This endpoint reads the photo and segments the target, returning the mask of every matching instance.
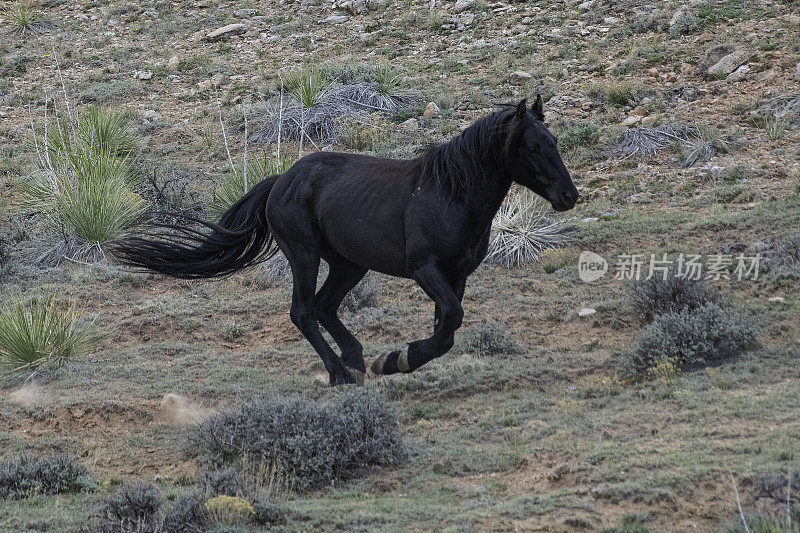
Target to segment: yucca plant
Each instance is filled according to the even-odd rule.
[[[324,91],[329,86],[330,82],[323,72],[315,68],[300,68],[288,71],[282,75],[283,88],[304,108],[312,108],[318,104]]]
[[[131,174],[126,161],[105,150],[101,152],[86,146],[82,146],[59,157],[50,169],[35,173],[22,187],[24,195],[23,207],[38,213],[49,230],[60,231],[89,245],[98,247],[122,235],[126,229],[133,225],[144,211],[145,202],[134,190],[138,182]]]
[[[15,30],[23,35],[27,32],[36,30],[41,20],[41,13],[39,9],[39,2],[32,0],[22,0],[2,9],[3,17]]]
[[[248,162],[246,173],[243,165],[235,165],[235,171],[226,176],[215,194],[215,198],[210,208],[211,215],[217,219],[251,189],[255,185],[262,181],[265,177],[286,172],[294,162],[292,158],[286,155],[278,157],[269,157],[262,159]]]
[[[128,156],[134,149],[138,141],[138,137],[133,130],[129,113],[112,110],[100,105],[92,105],[77,117],[77,133],[83,143],[99,153],[108,152],[118,156]]]
[[[0,312],[0,361],[6,368],[15,373],[35,371],[45,366],[58,367],[74,357],[84,354],[93,348],[99,339],[99,335],[93,323],[80,320],[72,302],[64,309],[59,309],[54,297],[46,299],[36,299],[26,305],[20,301],[14,302]]]
[[[58,115],[44,136],[40,170],[34,173],[22,185],[23,207],[38,214],[46,229],[65,238],[68,253],[59,253],[59,258],[65,255],[71,258],[79,256],[85,259],[103,258],[102,245],[121,236],[130,227],[135,224],[144,211],[146,203],[136,191],[139,180],[131,171],[126,159],[137,143],[127,116],[98,106],[93,106],[73,120]]]
[[[375,63],[374,67],[376,79],[378,86],[379,92],[384,95],[392,94],[398,87],[400,82],[400,75],[389,63],[384,57]]]
[[[563,220],[551,218],[548,214],[549,209],[545,201],[527,190],[518,189],[505,201],[493,220],[487,262],[499,264],[508,268],[521,265],[536,260],[543,250],[557,248],[570,240],[569,228]]]

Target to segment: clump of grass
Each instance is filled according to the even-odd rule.
[[[54,297],[46,300],[36,299],[26,306],[19,300],[0,312],[0,362],[13,372],[31,372],[43,367],[58,367],[70,360],[87,352],[95,346],[98,340],[98,334],[92,323],[81,322],[71,303],[66,309],[59,309]]]
[[[545,201],[525,190],[518,190],[505,201],[493,220],[487,262],[499,264],[508,268],[522,265],[535,260],[543,250],[556,248],[570,241],[570,229],[563,220],[552,218],[547,214],[549,209]]]
[[[244,165],[235,165],[232,170],[223,180],[219,188],[215,191],[214,198],[209,210],[212,217],[218,218],[245,195],[250,189],[268,176],[285,173],[295,162],[291,157],[283,155],[279,157],[266,157],[249,161],[245,169]]]
[[[689,35],[698,31],[702,28],[702,23],[700,19],[688,8],[682,8],[674,22],[669,29],[669,35],[674,38],[685,35]]]
[[[306,109],[311,108],[319,104],[323,93],[330,83],[330,80],[325,76],[323,72],[315,68],[297,68],[282,73],[281,77],[284,90],[291,94],[298,103]]]
[[[589,94],[591,97],[607,103],[615,107],[622,107],[626,105],[633,99],[635,91],[634,87],[630,83],[624,82],[612,82],[602,85],[596,85],[590,89]]]
[[[236,464],[242,457],[261,458],[271,464],[280,465],[294,480],[294,487],[302,491],[328,486],[339,480],[356,476],[369,466],[393,465],[406,455],[396,412],[382,397],[373,391],[351,388],[340,392],[326,405],[298,397],[281,398],[244,404],[239,411],[222,413],[204,422],[191,434],[189,451],[207,461],[218,464]]]
[[[265,120],[259,131],[250,138],[254,141],[268,144],[283,139],[305,142],[336,142],[343,130],[353,121],[372,123],[376,117],[391,116],[407,105],[413,98],[396,90],[397,84],[390,68],[387,66],[375,69],[374,81],[362,81],[347,83],[330,81],[325,72],[334,72],[330,67],[325,70],[309,70],[291,71],[283,79],[283,92],[268,102]],[[346,71],[343,75],[351,76]]]
[[[735,312],[725,309],[714,303],[708,303],[696,309],[685,308],[679,312],[663,314],[659,316],[643,330],[634,345],[622,352],[619,362],[620,372],[624,378],[635,380],[649,377],[648,370],[665,361],[671,361],[680,370],[688,370],[718,365],[739,355],[757,342],[757,328],[751,320]]]
[[[374,273],[370,272],[347,294],[341,304],[341,309],[347,311],[354,312],[363,309],[377,307],[379,298],[381,291],[381,286],[377,279],[377,277]]]
[[[519,352],[519,348],[513,340],[503,324],[487,322],[483,322],[464,329],[460,334],[459,343],[462,349],[467,352],[475,354],[479,356],[493,356],[514,354]]]
[[[95,484],[88,471],[84,466],[73,459],[63,456],[57,456],[37,458],[24,456],[0,462],[0,499],[11,499],[31,497],[43,494],[62,494],[78,492],[92,488]]]
[[[27,32],[34,32],[38,30],[41,24],[42,20],[39,1],[33,0],[20,0],[4,7],[2,11],[3,17],[13,28],[17,32],[23,35]]]
[[[395,93],[399,86],[400,80],[400,75],[385,58],[382,58],[374,63],[374,68],[375,76],[379,92],[384,95],[390,95]]]
[[[600,136],[597,125],[589,122],[581,121],[569,127],[558,134],[559,150],[568,151],[581,147],[586,147],[595,146],[599,142]]]
[[[686,167],[690,167],[696,164],[706,162],[719,153],[725,154],[730,152],[736,148],[739,144],[739,140],[736,134],[714,128],[701,126],[697,128],[697,134],[692,144],[686,148],[683,164]]]
[[[661,314],[680,312],[685,309],[694,310],[708,303],[718,302],[718,297],[704,280],[695,280],[684,277],[676,277],[673,272],[668,272],[666,279],[657,275],[649,279],[633,282],[628,289],[628,298],[633,314],[639,317],[643,323],[648,323]]]
[[[123,115],[101,107],[91,107],[74,120],[64,117],[56,121],[41,138],[43,145],[39,151],[40,169],[32,174],[21,186],[23,197],[23,208],[39,214],[41,221],[52,234],[63,236],[63,244],[51,254],[58,263],[65,257],[95,260],[104,257],[102,246],[124,234],[126,230],[135,224],[144,211],[146,203],[136,191],[140,181],[130,170],[127,159],[136,142],[127,118]]]

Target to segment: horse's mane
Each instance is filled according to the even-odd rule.
[[[515,111],[512,106],[504,106],[499,110],[478,120],[449,142],[429,148],[422,156],[422,168],[421,182],[434,187],[438,190],[447,194],[451,200],[468,197],[476,186],[486,179],[487,164],[496,163],[504,150],[508,131],[510,115]]]

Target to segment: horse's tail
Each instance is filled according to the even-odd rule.
[[[145,271],[152,271],[184,279],[200,279],[226,276],[247,267],[269,259],[277,253],[278,249],[269,231],[266,218],[266,205],[268,196],[277,179],[277,175],[266,178],[255,186],[222,215],[219,222],[215,224],[192,217],[178,215],[179,220],[200,224],[211,230],[205,232],[183,224],[156,223],[148,232],[137,236],[128,236],[118,240],[109,247],[109,252],[123,264]]]

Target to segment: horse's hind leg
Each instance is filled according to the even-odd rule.
[[[463,311],[460,300],[463,295],[463,282],[457,283],[455,289],[442,271],[433,264],[428,264],[415,270],[413,276],[415,280],[436,305],[436,321],[434,327],[434,334],[429,338],[412,342],[402,350],[391,352],[377,359],[371,367],[375,374],[390,374],[400,372],[411,372],[433,359],[444,354],[452,348],[454,341],[454,332],[460,327],[463,317]]]
[[[356,382],[362,385],[366,370],[361,343],[351,334],[337,316],[337,311],[342,301],[349,291],[353,289],[364,276],[368,270],[343,259],[328,261],[330,269],[328,276],[315,298],[316,315],[319,322],[330,334],[342,351],[342,358]]]
[[[289,240],[283,238],[284,232],[273,231],[274,236],[290,265],[293,276],[293,291],[290,318],[319,355],[329,375],[331,385],[338,385],[356,382],[342,360],[327,343],[320,330],[316,312],[315,297],[316,283],[320,262],[318,235],[311,224],[310,218],[297,217],[292,219],[293,225],[293,238]]]

